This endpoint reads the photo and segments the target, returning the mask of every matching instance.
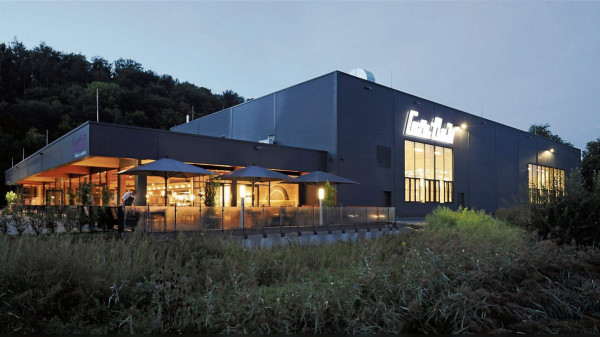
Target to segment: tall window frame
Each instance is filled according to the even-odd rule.
[[[528,163],[528,174],[529,196],[530,202],[539,204],[548,201],[552,198],[564,195],[565,185],[565,170],[531,163]]]
[[[454,171],[453,154],[453,149],[441,146],[417,142],[409,140],[405,140],[405,202],[434,203],[453,203],[453,175]]]

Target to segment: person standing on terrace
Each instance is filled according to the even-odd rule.
[[[133,205],[137,191],[134,189],[134,190],[126,192],[123,196],[122,199],[122,205],[126,206],[130,206]]]

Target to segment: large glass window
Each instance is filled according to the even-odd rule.
[[[438,146],[410,141],[405,141],[405,201],[410,202],[432,202],[445,203],[452,202],[453,188],[453,154],[452,149]]]
[[[530,203],[541,203],[549,200],[549,198],[559,196],[564,194],[565,174],[565,170],[549,167],[533,164],[528,165]]]

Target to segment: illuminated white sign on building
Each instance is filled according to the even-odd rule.
[[[426,139],[442,142],[442,143],[453,144],[454,137],[455,133],[453,123],[448,123],[442,128],[442,118],[436,116],[431,123],[424,119],[417,120],[419,113],[414,110],[410,110],[408,116],[405,132],[405,135]]]

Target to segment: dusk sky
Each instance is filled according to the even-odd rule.
[[[93,56],[100,56],[112,62],[119,58],[134,59],[148,69],[208,88],[217,93],[230,89],[247,98],[256,98],[335,70],[348,71],[358,66],[373,72],[378,83],[526,131],[531,124],[551,123],[551,131],[583,150],[586,143],[600,137],[600,2],[540,2],[474,2],[404,2],[400,1],[380,2],[207,2],[199,1],[177,2],[156,1],[64,2],[0,2],[0,42],[9,43],[16,39],[33,48],[43,42],[58,51],[84,54],[90,61]]]

